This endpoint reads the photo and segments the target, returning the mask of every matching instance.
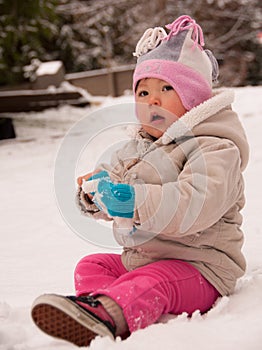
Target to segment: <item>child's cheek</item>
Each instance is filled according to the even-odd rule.
[[[147,116],[149,113],[148,108],[148,104],[139,102],[136,102],[135,109],[136,116],[137,118],[140,122],[144,122],[147,121]]]

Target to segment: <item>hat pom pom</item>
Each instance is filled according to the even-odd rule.
[[[217,82],[218,81],[219,71],[219,66],[217,61],[215,57],[211,51],[207,49],[204,50],[207,55],[209,58],[212,65],[212,80],[213,82]]]
[[[166,28],[170,30],[170,31],[166,39],[169,40],[172,36],[176,36],[178,33],[182,31],[191,29],[194,42],[194,47],[198,44],[201,48],[205,45],[203,33],[201,27],[196,22],[196,21],[189,16],[185,15],[182,15],[173,22],[167,25],[166,24]]]
[[[159,44],[167,35],[166,31],[161,27],[157,27],[153,28],[150,28],[146,30],[141,38],[138,42],[136,46],[135,53],[134,51],[133,56],[138,57],[142,56],[143,55],[149,51],[157,47]]]

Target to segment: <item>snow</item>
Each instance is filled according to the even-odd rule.
[[[41,63],[36,72],[37,77],[38,76],[45,75],[50,75],[55,74],[59,71],[58,70],[62,68],[63,64],[63,62],[61,61],[50,61],[48,62],[41,62]]]
[[[73,345],[47,336],[36,328],[30,318],[30,305],[38,295],[47,292],[70,294],[74,293],[73,282],[73,270],[78,260],[85,255],[96,252],[120,252],[117,246],[110,248],[110,244],[99,245],[91,239],[85,240],[74,234],[62,217],[54,189],[54,175],[66,132],[77,122],[81,124],[82,118],[90,114],[90,127],[91,131],[99,131],[108,120],[101,116],[103,111],[109,112],[113,105],[122,114],[117,116],[116,121],[130,117],[130,113],[123,113],[123,108],[127,110],[132,100],[131,95],[118,98],[105,98],[102,107],[71,108],[67,106],[38,113],[23,113],[12,115],[18,139],[1,141],[0,146],[1,171],[0,176],[1,203],[0,207],[1,227],[0,266],[0,350],[51,350],[56,349],[63,350],[76,349]],[[90,345],[91,350],[146,349],[157,350],[161,348],[170,349],[233,350],[256,350],[261,349],[262,281],[262,233],[261,196],[262,154],[261,121],[262,104],[261,99],[262,87],[245,87],[236,89],[236,99],[234,107],[238,112],[247,133],[251,149],[250,162],[245,174],[247,203],[243,212],[245,237],[244,252],[248,262],[247,273],[239,281],[234,295],[221,298],[210,312],[203,316],[196,312],[190,320],[183,314],[175,318],[167,317],[162,319],[163,323],[155,324],[144,330],[137,331],[124,341],[118,339],[114,342],[108,338],[96,338]],[[101,157],[101,150],[117,138],[121,139],[123,129],[109,129],[105,138],[101,137],[97,143],[90,141],[87,148],[89,152],[83,152],[82,157],[87,157],[86,168],[81,163],[75,171],[78,175],[89,167]],[[110,228],[87,220],[89,231],[110,235]],[[76,140],[83,135],[75,135]],[[110,140],[110,131],[113,136]]]

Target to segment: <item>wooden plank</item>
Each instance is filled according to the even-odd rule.
[[[63,104],[67,104],[79,106],[84,106],[89,104],[85,97],[78,91],[64,91],[58,88],[54,91],[50,90],[41,90],[37,89],[33,90],[28,87],[22,90],[18,86],[16,90],[0,90],[0,113],[9,112],[34,111],[40,111],[46,108],[53,107],[57,107]],[[132,77],[135,66],[133,65],[128,65],[126,66],[121,66],[68,74],[65,76],[65,80],[74,86],[84,89],[94,96],[120,96],[126,91],[124,90],[132,89]]]
[[[15,91],[0,91],[0,113],[9,112],[36,111],[40,111],[47,108],[53,107],[57,107],[64,104],[78,105],[81,106],[90,104],[83,96],[80,92],[76,91],[61,91],[57,90],[56,92],[45,90],[19,90]]]
[[[82,88],[88,91],[91,95],[100,96],[120,96],[127,90],[132,90],[132,79],[135,66],[133,65],[124,66],[114,67],[75,73],[66,74],[64,79],[71,84],[78,87]]]

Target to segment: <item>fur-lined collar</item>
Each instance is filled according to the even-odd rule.
[[[223,109],[232,104],[234,100],[234,91],[231,89],[219,89],[214,92],[213,97],[192,109],[185,114],[170,126],[163,135],[157,142],[165,145],[187,134],[193,130],[193,128],[205,120],[214,115]]]

